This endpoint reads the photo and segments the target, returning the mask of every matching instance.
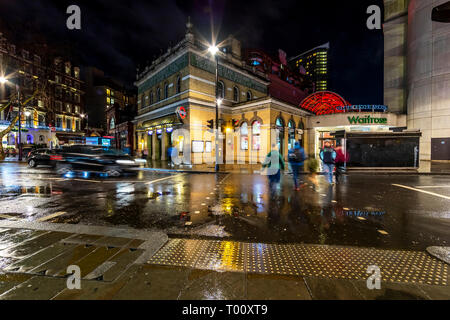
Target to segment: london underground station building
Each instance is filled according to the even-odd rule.
[[[185,164],[211,168],[215,160],[215,138],[213,132],[216,110],[216,91],[222,102],[219,107],[220,129],[219,152],[223,163],[221,169],[258,168],[275,143],[286,161],[288,157],[288,151],[298,140],[309,154],[317,157],[324,140],[331,139],[335,145],[342,145],[350,154],[350,166],[370,168],[385,167],[418,167],[418,145],[420,132],[406,132],[406,115],[391,113],[385,106],[354,106],[336,93],[325,91],[310,93],[304,79],[288,70],[284,52],[280,51],[279,57],[274,58],[259,50],[241,50],[241,42],[231,37],[221,45],[218,54],[218,81],[216,86],[216,60],[207,50],[208,46],[193,34],[192,25],[188,23],[185,38],[165,53],[139,74],[135,83],[138,88],[138,114],[134,121],[136,149],[138,153],[147,154],[148,159],[159,161],[168,161],[168,148],[176,147]]]

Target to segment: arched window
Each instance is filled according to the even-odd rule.
[[[304,146],[304,124],[302,120],[300,120],[298,128],[299,130],[303,130],[302,131],[299,135],[298,138],[300,143],[303,148]]]
[[[225,86],[223,82],[221,81],[220,80],[217,84],[217,94],[218,98],[222,98],[222,100],[225,96]]]
[[[282,118],[281,117],[277,117],[275,125],[276,125],[276,129],[279,131],[277,139],[277,144],[279,152],[283,155],[284,155],[284,122]]]
[[[255,150],[260,150],[261,146],[261,129],[260,131],[261,123],[257,120],[252,123],[252,149]]]
[[[295,143],[295,124],[293,120],[291,119],[288,123],[288,127],[289,131],[288,133],[289,137],[288,144],[288,149],[292,149],[294,147]]]
[[[33,136],[30,134],[28,134],[27,137],[27,144],[33,144]]]
[[[110,129],[115,129],[115,119],[113,118],[111,118],[110,123]]]
[[[238,87],[234,87],[233,90],[233,101],[237,103],[239,103],[239,91]]]
[[[8,136],[8,145],[15,145],[15,135],[12,133],[11,132]]]
[[[251,101],[252,99],[252,95],[251,91],[247,91],[246,95],[247,101]]]
[[[181,91],[181,76],[179,76],[177,77],[176,88],[176,93],[180,93]]]
[[[247,122],[243,122],[240,127],[240,140],[241,150],[248,150],[248,126]]]
[[[169,87],[167,83],[166,83],[164,87],[164,97],[166,100],[169,96],[169,92],[168,94],[169,90]]]
[[[44,143],[44,139],[45,139],[43,135],[40,135],[39,138],[39,142]]]
[[[159,88],[157,88],[157,101],[160,101],[161,99],[161,89]]]

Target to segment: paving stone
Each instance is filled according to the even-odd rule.
[[[144,265],[140,267],[132,278],[113,298],[119,300],[132,298],[136,300],[175,300],[179,298],[180,293],[186,285],[186,284],[190,270],[186,268],[160,266]]]
[[[18,261],[9,265],[6,270],[18,272],[27,272],[53,259],[65,251],[69,250],[73,250],[76,246],[75,244],[55,243],[41,251],[24,259]]]
[[[0,274],[0,295],[9,290],[22,283],[26,281],[32,277],[31,275],[25,274],[3,273],[5,274]]]
[[[363,296],[359,292],[352,282],[348,280],[336,279],[321,278],[315,277],[305,277],[305,281],[308,288],[311,294],[313,300],[362,300]]]
[[[69,236],[69,233],[59,232],[52,232],[43,234],[33,239],[26,241],[22,242],[16,246],[0,251],[0,256],[3,256],[19,258],[24,257],[44,248],[61,240]]]
[[[116,281],[112,282],[95,281],[81,280],[81,289],[66,289],[61,292],[52,299],[56,300],[109,300],[113,299],[116,294],[126,285],[133,275],[140,267],[136,265],[132,265],[126,272],[119,277]],[[131,295],[128,299],[135,299]]]
[[[311,297],[302,277],[290,276],[272,275],[248,274],[246,278],[247,284],[247,299],[252,300],[311,300]]]
[[[421,285],[417,285],[417,286],[421,291],[425,293],[425,294],[429,299],[436,300],[450,300],[450,286],[439,286]]]
[[[368,289],[366,281],[357,280],[353,280],[349,282],[351,282],[355,287],[362,297],[367,300],[422,300],[429,299],[424,292],[420,290],[418,285],[413,283],[409,284],[402,283],[386,282],[381,282],[381,289]]]
[[[31,273],[45,273],[45,275],[55,275],[59,273],[66,275],[65,274],[68,265],[73,265],[81,259],[86,256],[90,253],[95,250],[95,246],[78,245],[72,250],[67,251],[63,253],[51,260],[41,265],[34,269],[30,270]]]
[[[8,230],[0,234],[0,249],[2,251],[8,248],[18,245],[24,241],[32,239],[46,233],[45,231],[39,231],[20,229],[8,229]],[[1,251],[0,252],[1,257]]]
[[[96,268],[111,257],[119,252],[121,248],[113,248],[109,249],[106,247],[96,247],[95,250],[90,253],[74,263],[72,264],[79,266],[81,273],[81,277],[83,278],[90,273]],[[63,269],[58,275],[61,276],[65,276],[67,271]]]
[[[179,297],[182,300],[240,300],[245,299],[245,274],[240,272],[219,272],[207,270],[199,270],[193,269],[188,276],[188,280]]]
[[[67,287],[66,283],[66,279],[38,276],[37,277],[33,277],[26,281],[18,285],[12,289],[0,295],[0,300],[48,300],[55,296]]]
[[[109,261],[115,262],[114,266],[109,269],[102,275],[103,281],[114,281],[118,276],[126,271],[144,251],[140,249],[135,250],[131,250],[128,248],[124,248],[116,255],[112,257]]]

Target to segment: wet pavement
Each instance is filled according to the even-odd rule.
[[[348,175],[343,183],[329,186],[321,176],[316,187],[305,174],[302,178],[305,183],[299,191],[293,189],[292,177],[288,174],[283,176],[280,185],[270,191],[266,177],[260,174],[160,172],[145,169],[124,177],[110,178],[84,173],[57,176],[51,169],[43,167],[32,169],[18,163],[1,163],[0,171],[0,299],[418,299],[450,299],[448,265],[427,253],[425,249],[430,246],[448,247],[450,242],[450,176],[392,175]],[[366,288],[367,266],[374,264],[382,269],[382,289],[374,291]],[[66,285],[67,267],[73,264],[81,266],[82,290],[69,290]]]
[[[281,183],[273,192],[269,191],[267,177],[259,174],[212,174],[140,171],[136,175],[117,178],[105,178],[86,173],[62,177],[57,175],[49,168],[30,169],[23,165],[12,163],[3,163],[0,167],[0,219],[102,226],[128,227],[140,230],[159,230],[176,237],[207,238],[272,243],[295,243],[341,245],[399,249],[422,250],[429,246],[447,246],[450,242],[450,177],[444,176],[396,175],[351,175],[346,177],[344,183],[332,186],[326,184],[323,177],[319,177],[319,186],[314,190],[311,184],[303,186],[300,191],[293,190],[291,175],[284,175]]]

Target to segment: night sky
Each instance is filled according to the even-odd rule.
[[[137,65],[143,66],[159,55],[161,50],[166,51],[170,43],[175,44],[184,36],[187,17],[190,16],[195,28],[207,39],[211,39],[211,20],[220,40],[232,33],[243,42],[243,47],[260,48],[275,56],[280,47],[291,57],[329,41],[331,45],[331,88],[353,104],[383,104],[383,34],[381,30],[368,30],[366,26],[367,15],[366,10],[369,5],[376,4],[382,8],[382,0],[332,1],[320,1],[289,0],[281,1],[259,0],[233,1],[219,0],[168,1],[130,0],[125,1],[109,0],[72,1],[24,0],[0,0],[0,26],[15,42],[22,43],[44,41],[59,48],[66,53],[70,52],[81,66],[93,65],[125,83],[131,84],[135,79]],[[81,7],[82,30],[71,31],[66,28],[66,7],[75,3]]]

